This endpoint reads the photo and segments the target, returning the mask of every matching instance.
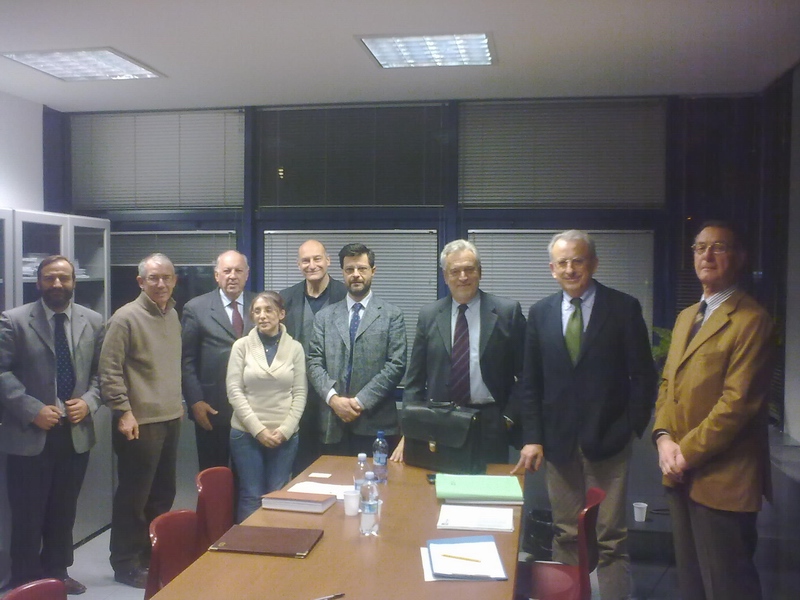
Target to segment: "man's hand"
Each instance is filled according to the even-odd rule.
[[[355,398],[349,398],[337,395],[333,395],[330,400],[329,404],[336,414],[343,422],[348,423],[354,421],[360,416],[363,409],[362,408]]]
[[[76,424],[82,421],[89,413],[89,408],[87,403],[81,398],[73,398],[65,402],[66,415],[71,424]]]
[[[537,472],[542,463],[544,457],[543,446],[539,444],[525,444],[521,450],[520,454],[520,458],[517,464],[511,472],[512,476],[522,474],[527,470],[533,472]]]
[[[138,423],[133,414],[132,411],[125,411],[118,421],[118,431],[124,435],[128,441],[139,439],[139,428]]]
[[[397,446],[392,453],[389,460],[402,463],[404,459],[404,436],[403,436]]]
[[[270,448],[275,448],[281,445],[286,439],[281,432],[277,429],[271,431],[265,427],[256,437],[257,441],[263,445]]]
[[[46,405],[41,408],[39,412],[33,420],[34,425],[45,431],[52,429],[59,421],[62,415],[58,408],[53,405]]]
[[[213,408],[206,401],[199,401],[194,404],[191,407],[195,423],[196,423],[203,429],[207,431],[212,431],[213,427],[209,419],[208,415],[217,415],[218,411]]]
[[[687,468],[686,462],[681,452],[679,444],[673,441],[669,435],[661,435],[656,440],[659,456],[659,466],[663,475],[676,482],[682,482],[684,474]]]

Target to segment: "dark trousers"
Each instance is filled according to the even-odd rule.
[[[318,396],[313,390],[309,388],[306,407],[300,420],[298,434],[298,450],[293,465],[293,477],[297,475],[308,467],[322,455],[321,444],[319,440],[320,435],[319,414],[320,410],[319,405],[321,401]]]
[[[230,457],[229,440],[231,428],[230,421],[230,414],[225,414],[221,411],[216,415],[209,415],[209,420],[212,426],[212,431],[207,431],[195,423],[195,433],[199,467],[200,471],[217,466],[230,466]]]
[[[75,522],[77,501],[88,464],[89,453],[76,454],[72,443],[70,425],[63,418],[59,425],[48,431],[44,449],[38,456],[9,455],[7,459],[7,476],[8,494],[12,517],[11,556],[11,584],[15,586],[44,577],[63,578],[67,576],[67,568],[73,564],[73,545],[72,530]]]
[[[499,463],[504,464],[509,462],[509,435],[502,412],[497,404],[469,404],[469,408],[476,408],[480,410],[479,414],[481,437],[481,455],[487,463]]]
[[[759,576],[753,561],[757,539],[756,512],[736,512],[717,510],[698,504],[689,498],[687,485],[674,488],[666,488],[672,522],[678,580],[682,600],[760,600],[762,596]]]
[[[149,534],[149,525],[154,518],[170,510],[176,493],[176,469],[177,451],[181,419],[140,425],[138,439],[128,441],[117,429],[118,418],[113,419],[112,442],[118,461],[118,484],[113,503],[110,549],[111,555],[110,560],[112,568],[117,572],[149,564],[150,543]]]

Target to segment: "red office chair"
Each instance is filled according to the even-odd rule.
[[[3,596],[3,600],[67,600],[67,594],[64,582],[58,579],[49,578],[34,581],[24,584],[13,589]]]
[[[517,598],[527,597],[527,590],[530,586],[532,597],[538,600],[591,600],[590,574],[598,565],[598,550],[596,528],[599,506],[607,494],[599,488],[590,488],[587,493],[585,505],[578,518],[578,566],[549,562],[538,562],[518,564],[518,590]]]
[[[232,471],[227,467],[219,466],[206,469],[196,475],[196,484],[198,492],[197,513],[199,524],[199,542],[204,551],[224,534],[234,524],[234,484]]]
[[[150,534],[152,549],[148,579],[143,600],[148,600],[198,558],[202,553],[198,546],[198,523],[197,512],[190,510],[177,510],[165,513],[155,518],[150,525]]]

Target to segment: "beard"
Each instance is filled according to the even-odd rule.
[[[51,288],[42,292],[42,298],[44,302],[48,307],[57,312],[66,308],[73,296],[73,291],[71,290]]]

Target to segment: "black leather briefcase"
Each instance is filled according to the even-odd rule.
[[[424,405],[404,405],[401,418],[402,429],[405,439],[404,460],[406,464],[444,473],[467,474],[485,473],[486,465],[481,456],[481,421],[477,409],[459,407],[451,403],[431,403]]]

